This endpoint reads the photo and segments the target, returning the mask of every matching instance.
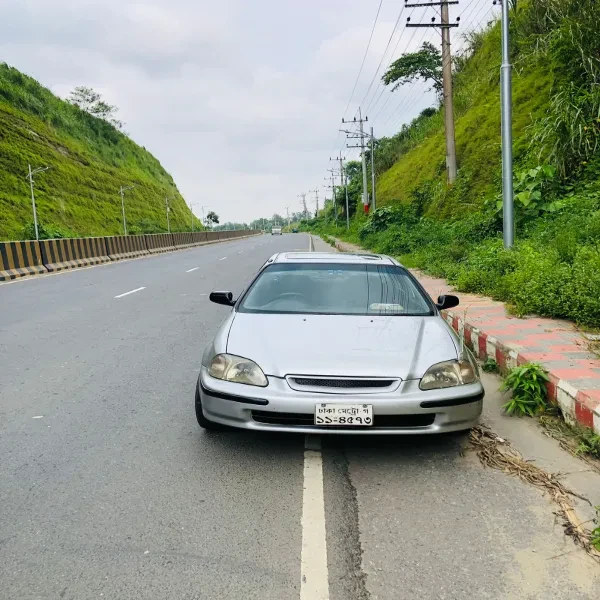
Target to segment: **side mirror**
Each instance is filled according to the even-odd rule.
[[[453,295],[442,295],[438,297],[436,305],[439,310],[447,310],[455,307],[459,305],[459,298]]]
[[[219,304],[227,306],[234,306],[235,302],[232,292],[228,291],[216,291],[211,293],[209,297],[210,301]]]

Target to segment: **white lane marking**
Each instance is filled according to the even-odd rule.
[[[238,254],[239,254],[243,253],[243,249],[242,251],[239,251]]]
[[[43,418],[43,415],[38,415],[40,416],[33,416],[32,419],[39,419]]]
[[[137,292],[143,290],[147,288],[143,287],[140,287],[122,294],[118,295],[114,297],[115,299],[123,297]]]
[[[309,247],[308,251],[310,252],[314,252],[315,251],[314,247],[314,243],[311,235],[309,235]]]
[[[301,574],[300,600],[329,600],[328,573],[326,540],[322,459],[320,438],[313,436],[305,436],[303,498],[301,526],[302,531]]]
[[[195,267],[195,268],[190,269],[185,272],[188,273],[189,273],[194,271],[198,269],[199,269],[199,267]]]
[[[218,260],[224,260],[228,257],[223,257]]]

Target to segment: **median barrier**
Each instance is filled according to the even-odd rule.
[[[221,232],[215,231],[207,231],[206,234],[208,243],[209,242],[213,242],[218,240],[219,238],[219,233]]]
[[[145,236],[141,235],[133,236],[109,236],[104,238],[106,243],[108,256],[113,261],[147,255],[149,252],[146,246]]]
[[[174,246],[179,249],[193,246],[195,244],[194,239],[194,233],[189,232],[187,233],[172,233],[173,242]]]
[[[44,240],[39,242],[41,250],[43,263],[47,270],[51,272],[67,269],[94,265],[109,261],[105,240],[102,236],[101,238],[71,238]]]
[[[42,255],[38,241],[14,241],[12,242],[0,242],[0,281],[5,281],[28,275],[35,274],[45,273],[46,269],[43,264]]]
[[[207,232],[205,231],[200,231],[198,232],[194,232],[192,233],[193,239],[195,245],[207,243]]]
[[[147,248],[150,253],[155,253],[164,252],[175,249],[173,241],[173,234],[148,234],[144,236]]]

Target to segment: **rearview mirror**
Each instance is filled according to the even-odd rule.
[[[219,304],[227,306],[232,306],[235,304],[235,300],[233,300],[233,296],[232,292],[228,291],[216,291],[211,293],[209,297],[210,301]]]
[[[455,307],[459,305],[459,298],[453,295],[442,295],[438,297],[436,305],[439,310],[447,310]]]

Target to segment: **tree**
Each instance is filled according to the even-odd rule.
[[[390,66],[381,79],[385,85],[395,84],[392,89],[393,92],[400,86],[420,78],[426,81],[432,81],[434,90],[439,94],[441,93],[443,88],[442,77],[442,59],[441,52],[434,45],[429,42],[425,42],[419,51],[405,54],[395,61]]]
[[[217,214],[213,211],[210,211],[207,215],[205,220],[208,223],[212,226],[218,224],[219,222],[219,218]]]
[[[115,116],[119,109],[116,106],[110,105],[103,100],[100,94],[91,88],[83,86],[77,86],[70,94],[68,101],[81,109],[91,115],[101,119],[111,124],[121,130],[124,124],[119,120]]]

